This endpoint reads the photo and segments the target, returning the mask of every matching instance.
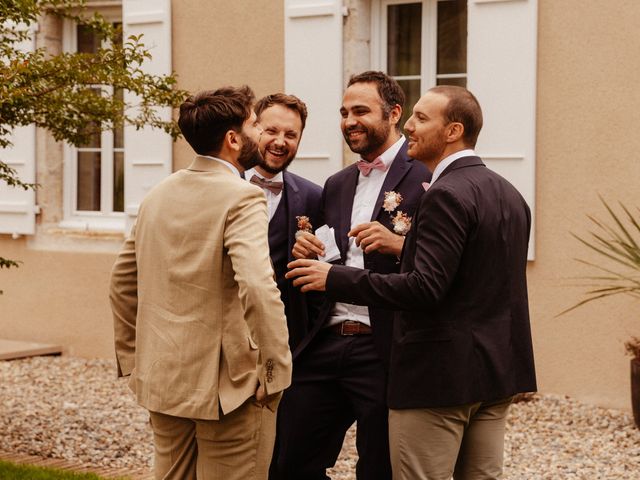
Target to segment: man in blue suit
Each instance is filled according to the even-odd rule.
[[[270,254],[285,311],[288,326],[290,347],[292,352],[310,330],[311,318],[317,310],[323,296],[315,291],[304,295],[285,278],[287,262],[293,260],[292,251],[298,227],[315,228],[320,226],[320,215],[321,187],[301,177],[286,170],[295,158],[307,118],[307,107],[297,96],[276,93],[260,99],[255,106],[258,121],[264,129],[258,145],[263,159],[259,165],[245,172],[246,179],[262,188],[267,199],[269,219],[269,227],[268,231]],[[274,459],[278,456],[281,426],[278,421],[274,453]],[[276,478],[275,464],[274,460],[269,476],[272,480]],[[286,391],[279,409],[287,408]],[[300,217],[307,217],[308,221],[300,221]]]
[[[325,300],[309,332],[294,349],[294,376],[291,388],[285,393],[286,401],[279,411],[281,432],[278,464],[282,477],[287,480],[312,480],[327,479],[326,470],[335,464],[348,428],[357,421],[356,444],[359,458],[356,468],[357,480],[391,480],[388,438],[386,391],[393,311]],[[407,153],[407,143],[398,126],[405,100],[404,93],[396,81],[383,73],[370,71],[351,77],[340,108],[342,133],[350,149],[361,156],[359,161],[330,177],[325,184],[322,197],[322,221],[334,230],[340,257],[335,263],[386,273],[399,272],[399,258],[411,217],[424,190],[422,183],[429,180],[430,174],[426,167],[410,158]],[[309,233],[299,235],[293,253],[296,258],[314,258],[325,253],[325,245],[315,236]]]
[[[277,93],[261,98],[255,106],[258,123],[264,128],[259,145],[263,160],[259,165],[245,172],[245,178],[263,189],[267,198],[269,221],[269,246],[277,283],[285,309],[288,325],[290,346],[292,351],[306,335],[309,329],[309,308],[306,295],[302,294],[284,278],[287,263],[293,259],[291,252],[293,247],[300,217],[307,217],[312,228],[319,227],[320,202],[322,189],[317,185],[301,177],[286,170],[295,158],[307,117],[307,106],[296,96]]]

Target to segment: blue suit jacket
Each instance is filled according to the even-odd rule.
[[[320,206],[322,191],[321,187],[291,172],[283,171],[284,186],[283,199],[269,225],[269,241],[271,249],[271,256],[274,266],[286,264],[294,259],[291,253],[295,240],[295,234],[297,230],[297,223],[296,216],[308,216],[314,229],[322,225],[320,221]],[[292,281],[284,278],[285,269],[276,268],[276,280],[281,293],[281,298],[285,306],[285,311],[289,332],[289,341],[292,351],[308,333],[311,322],[310,318],[318,310],[317,306],[324,296],[316,292],[302,293],[292,285]],[[273,247],[276,243],[281,246],[276,252]],[[286,241],[281,241],[286,234]]]

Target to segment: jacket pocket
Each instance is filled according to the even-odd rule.
[[[399,343],[405,344],[429,342],[440,342],[451,341],[453,336],[453,328],[445,325],[426,329],[414,330],[406,332]]]

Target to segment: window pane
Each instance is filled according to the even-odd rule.
[[[124,212],[124,152],[114,152],[114,163],[113,176],[114,180],[113,193],[113,212]]]
[[[420,75],[421,67],[420,61],[421,57],[421,31],[422,3],[409,3],[411,4],[388,5],[387,48],[387,73],[392,76]]]
[[[397,81],[405,92],[406,100],[399,126],[403,130],[406,120],[411,116],[412,110],[415,104],[419,99],[421,95],[420,88],[421,81],[417,79],[415,80],[403,80]]]
[[[100,152],[78,152],[77,159],[77,209],[85,211],[100,211],[101,158]]]
[[[467,0],[447,0],[438,2],[438,35],[437,74],[466,73],[467,69]]]
[[[100,37],[92,30],[86,26],[82,25],[77,25],[77,51],[80,53],[93,53],[97,52],[98,48],[100,47],[101,41]]]
[[[466,89],[466,85],[467,81],[466,77],[462,77],[458,78],[442,78],[437,80],[437,85],[451,85],[465,87]]]

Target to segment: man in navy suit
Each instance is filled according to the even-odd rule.
[[[359,480],[391,480],[387,419],[388,411],[385,396],[391,337],[391,310],[325,301],[310,331],[294,350],[294,380],[279,413],[281,424],[278,465],[281,478],[288,480],[310,480],[327,479],[326,470],[335,464],[348,428],[356,421],[358,460],[355,473]],[[407,224],[403,221],[412,216],[423,190],[422,184],[430,177],[428,169],[408,156],[406,142],[398,127],[405,99],[404,93],[396,81],[381,72],[365,72],[351,78],[344,95],[341,110],[343,135],[350,149],[362,158],[329,178],[324,187],[322,197],[323,222],[335,230],[335,240],[341,254],[337,263],[384,273],[397,272]],[[298,258],[314,258],[325,253],[325,246],[314,234],[300,234],[292,252]]]
[[[264,128],[258,145],[263,158],[261,163],[245,172],[245,178],[263,188],[267,198],[269,218],[269,246],[277,283],[285,309],[289,332],[289,342],[292,351],[309,332],[309,313],[312,308],[307,301],[307,295],[302,294],[285,279],[286,264],[293,259],[291,254],[298,228],[298,221],[296,217],[306,216],[313,227],[319,227],[321,187],[301,177],[286,170],[295,158],[305,125],[307,114],[306,105],[296,96],[277,93],[261,98],[256,104],[255,109],[258,123]]]
[[[301,177],[286,170],[295,158],[305,125],[307,116],[307,106],[296,96],[277,93],[261,98],[255,105],[257,120],[263,129],[259,144],[259,149],[263,160],[255,167],[244,172],[246,179],[262,188],[267,199],[269,219],[269,226],[268,230],[270,254],[276,277],[276,282],[281,294],[281,299],[285,307],[290,347],[292,352],[309,331],[311,319],[324,295],[313,292],[304,295],[285,278],[287,262],[293,260],[292,251],[298,226],[297,217],[305,216],[312,227],[319,227],[321,187]],[[278,419],[276,429],[276,437],[273,456],[274,460],[270,468],[269,479],[278,478],[275,469],[281,435],[281,423]],[[287,392],[285,392],[279,407],[281,411],[287,408]]]
[[[395,317],[388,391],[391,455],[394,479],[472,480],[502,478],[505,421],[511,399],[517,393],[535,391],[536,383],[528,307],[526,274],[528,242],[531,223],[530,210],[522,197],[508,181],[486,167],[473,150],[482,125],[482,112],[475,97],[463,87],[439,86],[431,89],[417,102],[404,128],[409,136],[409,153],[433,170],[433,181],[420,200],[402,253],[400,273],[382,275],[373,271],[300,260],[292,263],[290,277],[302,276],[293,282],[304,290],[326,290],[328,297],[334,300],[397,310]]]

